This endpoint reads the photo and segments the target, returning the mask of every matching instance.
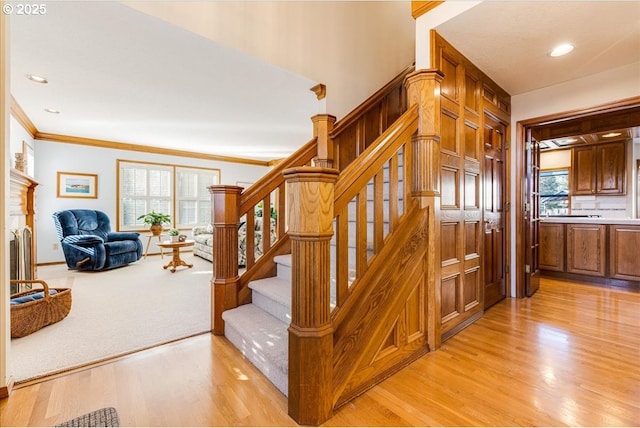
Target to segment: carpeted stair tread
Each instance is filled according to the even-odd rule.
[[[249,288],[256,292],[264,295],[279,303],[289,306],[291,305],[291,281],[276,277],[271,277],[249,282]]]
[[[291,254],[285,254],[283,255],[279,255],[274,257],[274,261],[275,263],[290,267],[292,266],[292,259]]]
[[[234,309],[223,312],[222,317],[225,322],[225,336],[241,351],[243,355],[263,373],[282,393],[287,394],[288,371],[288,325],[284,323],[252,304],[247,304]]]

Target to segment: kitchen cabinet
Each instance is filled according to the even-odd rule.
[[[615,142],[584,147],[576,147],[572,149],[572,195],[626,195],[626,141]]]
[[[612,225],[610,231],[610,275],[612,278],[635,281],[640,280],[640,263],[638,263],[638,256],[637,249],[640,248],[640,226],[624,225]]]
[[[591,275],[594,276],[605,276],[606,262],[606,225],[598,224],[567,224],[567,267],[566,271],[570,273]]]
[[[542,270],[564,272],[565,268],[565,253],[566,249],[565,228],[565,224],[559,223],[547,223],[541,222],[539,225],[539,239],[541,251],[539,253],[539,268]]]

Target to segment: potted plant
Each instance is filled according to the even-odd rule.
[[[169,228],[168,235],[170,236],[171,242],[178,242],[179,240],[179,230],[175,228],[171,228],[170,230]]]
[[[150,229],[154,236],[158,236],[161,235],[163,229],[162,225],[167,224],[171,222],[171,218],[169,214],[159,213],[153,210],[146,214],[139,216],[137,220],[143,220],[144,224],[150,225]]]

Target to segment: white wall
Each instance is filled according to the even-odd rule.
[[[53,212],[64,209],[81,208],[101,210],[108,214],[112,221],[112,227],[115,231],[117,187],[116,186],[116,159],[175,164],[178,165],[217,168],[221,169],[221,184],[235,184],[239,181],[252,183],[265,174],[270,168],[257,166],[155,154],[133,151],[97,148],[88,146],[42,141],[37,140],[34,148],[36,161],[35,178],[39,183],[36,194],[37,263],[64,261],[64,257],[61,249],[57,248],[58,240],[52,217]],[[98,199],[57,198],[56,180],[58,171],[98,174]]]
[[[327,89],[326,102],[327,113],[341,118],[389,81],[414,61],[415,25],[411,13],[411,3],[406,0],[388,1],[251,1],[202,1],[122,2],[130,7],[178,26],[325,85]]]
[[[11,116],[10,123],[10,156],[11,166],[14,167],[15,165],[15,154],[23,152],[23,141],[25,141],[33,146],[33,139],[29,132],[26,131],[13,116]]]

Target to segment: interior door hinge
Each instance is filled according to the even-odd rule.
[[[504,146],[505,150],[509,150],[510,148],[510,144],[507,140],[507,142],[505,142]]]
[[[525,203],[524,210],[525,212],[529,212],[530,210],[530,203]]]
[[[524,269],[525,267],[524,271],[525,269],[525,273],[531,273],[531,269],[530,265],[526,264],[525,263]]]
[[[504,211],[508,213],[509,211],[510,213],[510,202],[506,202],[504,206]]]
[[[504,267],[504,272],[507,274],[511,273],[510,272],[510,268],[508,264],[507,263]]]
[[[528,140],[525,144],[525,150],[531,150],[532,146],[532,143],[529,141]]]

